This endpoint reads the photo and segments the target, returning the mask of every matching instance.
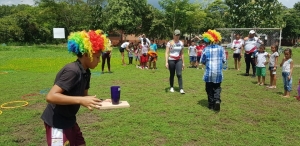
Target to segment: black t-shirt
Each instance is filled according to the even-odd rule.
[[[84,96],[84,90],[89,89],[90,81],[91,74],[89,69],[85,70],[84,69],[81,64],[79,60],[75,61],[66,65],[60,70],[56,76],[56,78],[54,84],[58,86],[64,90],[63,94],[65,95],[74,96]],[[48,103],[48,104],[41,117],[49,126],[57,128],[64,129],[72,127],[76,122],[76,115],[80,107],[80,105],[60,105]]]

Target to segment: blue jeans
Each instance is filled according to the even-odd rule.
[[[289,81],[288,77],[290,74],[290,72],[282,72],[283,81],[284,85],[284,90],[288,91],[289,93],[292,89],[292,76],[290,80]]]

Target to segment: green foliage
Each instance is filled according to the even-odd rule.
[[[277,1],[279,0],[267,0],[269,1],[261,0],[247,0],[243,1],[237,0],[225,0],[225,2],[229,7],[230,8],[227,15],[228,21],[229,19],[228,25],[232,27],[243,28],[251,28],[255,27],[264,28],[270,28],[274,27],[277,28],[281,28],[285,26],[285,22],[283,21],[282,8],[283,8],[282,4]]]

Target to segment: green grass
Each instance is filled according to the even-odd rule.
[[[286,99],[279,96],[284,93],[281,75],[281,68],[277,73],[277,89],[266,89],[265,87],[255,85],[258,79],[242,76],[245,70],[245,64],[243,60],[241,72],[231,69],[224,72],[224,78],[221,95],[222,101],[220,113],[216,113],[207,109],[207,98],[205,90],[205,84],[202,80],[204,70],[199,70],[187,68],[183,71],[183,84],[186,94],[182,95],[177,91],[173,93],[168,93],[169,85],[168,81],[169,75],[168,70],[164,68],[164,50],[159,50],[158,71],[136,69],[134,65],[121,66],[120,52],[115,48],[112,58],[112,74],[100,74],[100,64],[93,72],[89,93],[100,98],[110,98],[110,85],[121,85],[121,99],[129,102],[132,107],[122,109],[90,111],[82,106],[78,114],[78,121],[88,146],[111,145],[111,146],[122,145],[138,146],[143,145],[196,145],[208,146],[217,145],[253,145],[257,146],[266,145],[291,146],[300,145],[300,117],[299,113],[300,103],[293,98]],[[56,74],[65,64],[75,60],[74,55],[68,54],[65,47],[48,46],[37,46],[33,47],[0,47],[0,104],[12,101],[26,101],[30,104],[25,107],[10,109],[0,109],[4,113],[0,114],[0,145],[14,146],[21,145],[38,146],[46,144],[43,122],[40,117],[46,105],[45,94],[53,84]],[[299,58],[300,53],[299,49],[293,49],[293,60],[298,67],[294,67],[293,80],[293,90],[291,95],[295,96],[297,92],[300,59]],[[229,68],[233,67],[232,55],[230,55]],[[188,58],[186,54],[184,63],[188,65]],[[175,87],[178,87],[177,79],[175,76]],[[268,75],[265,83],[269,83]]]

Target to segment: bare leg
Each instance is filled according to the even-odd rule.
[[[124,52],[121,52],[122,60],[122,64],[125,65],[124,56]]]
[[[265,76],[262,76],[262,85],[266,84],[265,83]]]
[[[261,81],[261,76],[257,76],[258,78],[258,83],[256,84],[260,85]]]
[[[238,70],[240,70],[241,64],[241,58],[238,58]]]
[[[234,61],[235,69],[237,69],[237,58],[234,58]]]
[[[153,68],[156,69],[156,62],[153,62]]]

